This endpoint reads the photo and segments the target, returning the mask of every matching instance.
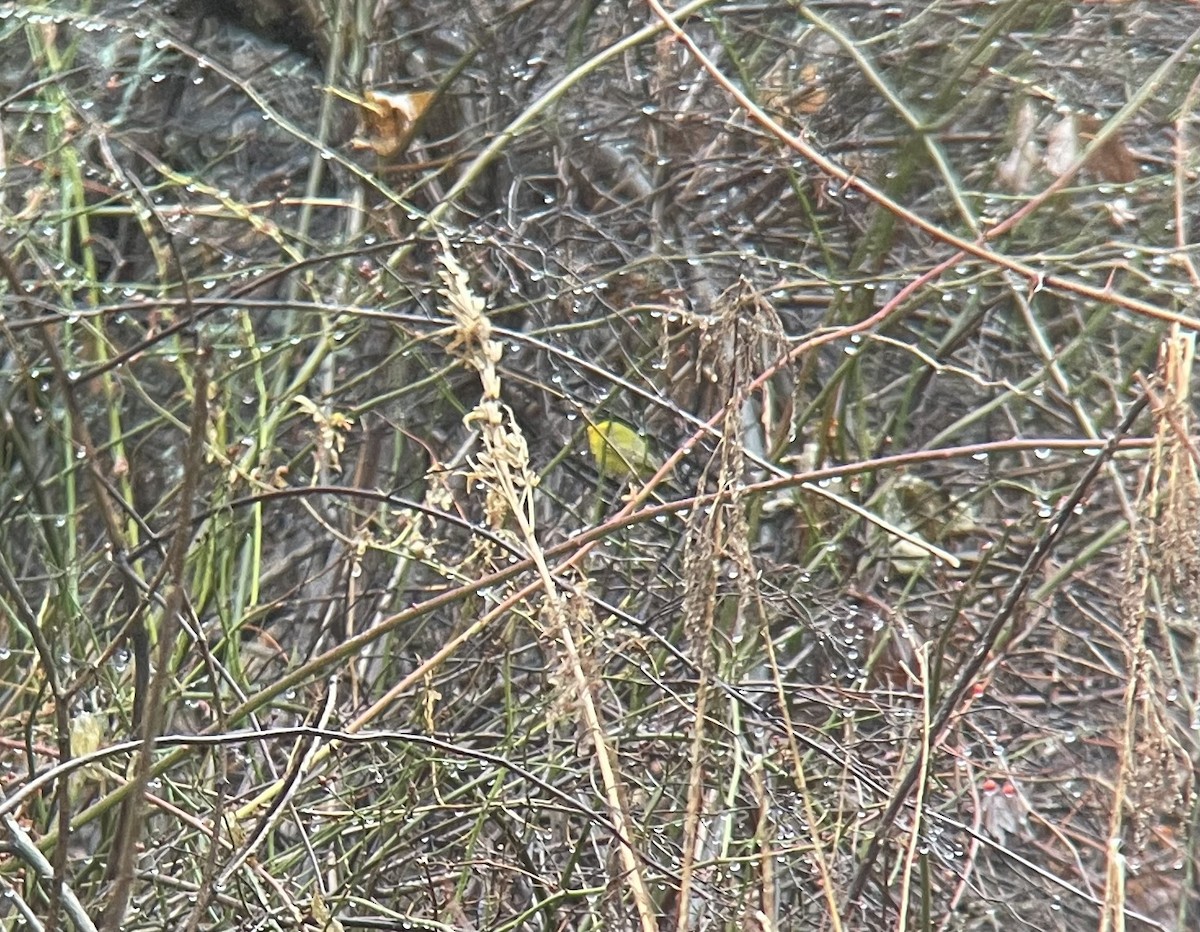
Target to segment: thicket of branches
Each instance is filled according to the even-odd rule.
[[[40,929],[963,929],[1188,929],[1197,923],[1197,460],[1190,401],[1198,276],[1193,251],[1200,34],[1190,4],[1044,2],[740,3],[613,0],[94,3],[0,4],[0,723],[2,921]],[[616,423],[640,432],[647,469],[600,469],[586,438]]]

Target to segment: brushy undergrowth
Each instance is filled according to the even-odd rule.
[[[1194,767],[1200,748],[1200,489],[1192,403],[1200,38],[1191,5],[1142,2],[714,3],[442,2],[111,3],[0,3],[0,809],[0,922],[29,929],[853,930],[1192,929],[1200,919]],[[585,430],[606,421],[638,431],[654,473],[620,478],[596,469]]]

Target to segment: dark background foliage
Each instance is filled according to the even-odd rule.
[[[11,846],[0,854],[4,920],[51,927],[87,916],[104,928],[758,929],[1001,929],[1190,928],[1196,923],[1196,456],[1189,432],[1198,72],[1194,7],[1153,2],[691,3],[678,18],[690,48],[641,0],[136,2],[0,4],[0,751]],[[670,472],[653,489],[597,471],[586,426],[627,423]],[[507,435],[532,534],[502,494],[483,410],[493,366]],[[469,332],[452,304],[485,301],[490,330]],[[34,779],[91,751],[87,766]]]

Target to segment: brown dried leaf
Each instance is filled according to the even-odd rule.
[[[792,102],[796,111],[802,114],[809,115],[819,112],[827,103],[829,95],[816,67],[810,64],[803,67],[800,74],[802,83],[792,95]]]
[[[1127,184],[1136,180],[1139,172],[1137,162],[1119,133],[1109,139],[1088,158],[1087,167],[1097,174],[1103,180],[1120,184]],[[1080,118],[1080,136],[1086,141],[1090,141],[1103,124],[1101,120],[1094,116],[1088,115]]]
[[[356,147],[372,149],[378,155],[385,158],[397,155],[406,150],[411,141],[415,126],[427,110],[435,95],[431,92],[396,93],[367,90],[360,105],[362,109],[362,133],[352,142]]]
[[[828,102],[829,94],[817,68],[810,63],[800,69],[798,79],[795,83],[786,68],[777,67],[767,76],[764,102],[767,107],[786,117],[808,116],[819,112]]]

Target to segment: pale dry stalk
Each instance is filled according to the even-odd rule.
[[[1149,823],[1191,781],[1186,755],[1169,732],[1169,720],[1160,695],[1162,673],[1149,646],[1148,627],[1164,592],[1179,591],[1200,579],[1200,561],[1195,542],[1200,495],[1195,454],[1189,440],[1190,382],[1194,359],[1195,336],[1175,327],[1164,343],[1160,361],[1160,375],[1165,395],[1155,403],[1156,431],[1148,478],[1141,495],[1139,524],[1132,529],[1128,545],[1126,598],[1122,606],[1127,672],[1124,702],[1123,733],[1119,742],[1119,765],[1108,832],[1105,894],[1100,932],[1123,932],[1125,927],[1127,856],[1121,849],[1127,832],[1132,835],[1134,848],[1140,848]],[[1126,807],[1136,815],[1131,825],[1126,823]]]
[[[471,291],[468,276],[443,239],[443,293],[456,325],[448,349],[457,352],[479,375],[483,394],[476,408],[466,415],[463,422],[479,430],[483,448],[473,463],[468,479],[486,488],[485,512],[494,531],[503,531],[508,515],[516,522],[521,542],[537,569],[545,595],[541,614],[548,622],[545,634],[557,642],[570,672],[579,709],[592,744],[611,818],[623,840],[618,846],[620,862],[644,932],[658,932],[656,910],[642,874],[641,864],[630,844],[633,833],[608,737],[595,703],[584,657],[568,622],[568,600],[548,566],[535,529],[534,491],[539,481],[530,469],[527,444],[509,409],[501,401],[501,382],[497,367],[502,355],[502,345],[493,338],[483,299]]]

